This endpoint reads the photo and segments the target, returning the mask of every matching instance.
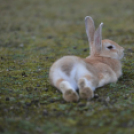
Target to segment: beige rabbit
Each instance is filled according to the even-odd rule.
[[[124,54],[124,48],[120,46],[116,43],[108,39],[102,40],[102,34],[101,36],[102,27],[103,23],[101,23],[96,31],[95,30],[94,23],[91,17],[88,15],[85,19],[86,31],[89,43],[90,43],[90,48],[91,52],[90,56],[86,57],[85,59],[75,56],[65,56],[56,61],[50,68],[49,77],[52,84],[54,86],[60,90],[62,92],[64,100],[68,102],[71,102],[78,101],[80,96],[81,99],[90,99],[94,97],[94,93],[95,89],[109,83],[116,82],[118,79],[122,74],[122,66],[120,60],[123,58]],[[75,91],[79,88],[79,94]]]

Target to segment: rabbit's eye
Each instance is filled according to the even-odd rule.
[[[109,46],[106,48],[111,49],[113,48],[113,46]]]

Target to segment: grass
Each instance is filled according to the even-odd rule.
[[[133,15],[134,17],[133,0],[124,0],[120,1],[112,0],[103,1],[96,0],[92,1],[86,0],[70,0],[66,1],[58,0],[38,0],[40,1],[34,0],[30,1],[25,0],[13,1],[8,0],[6,1],[2,1],[0,5],[0,76],[0,134],[27,134],[31,133],[50,134],[79,134],[81,133],[86,134],[90,133],[95,134],[123,134],[134,133],[134,119],[133,115],[134,109],[134,42],[134,22]],[[125,56],[123,60],[123,75],[116,84],[110,84],[96,90],[99,97],[87,102],[81,100],[77,103],[65,103],[60,92],[49,84],[48,76],[49,68],[55,60],[64,55],[76,55],[81,57],[85,57],[89,55],[89,47],[85,30],[84,17],[88,15],[92,16],[95,22],[96,27],[102,22],[104,23],[103,30],[103,39],[106,38],[111,39],[125,48]]]

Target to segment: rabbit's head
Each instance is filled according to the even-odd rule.
[[[124,48],[118,45],[118,44],[111,40],[105,39],[106,40],[102,40],[102,27],[103,23],[101,23],[96,31],[95,30],[94,22],[92,18],[90,16],[86,16],[88,17],[85,17],[86,32],[87,34],[88,40],[90,44],[90,56],[96,56],[109,57],[114,59],[118,59],[119,60],[123,58],[124,54]]]

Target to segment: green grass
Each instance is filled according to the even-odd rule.
[[[4,1],[1,1],[0,8],[0,134],[27,134],[31,133],[36,134],[86,134],[129,134],[134,133],[134,54],[134,15],[133,0],[128,0],[117,1],[115,0],[101,0],[103,1],[96,0],[92,1],[88,0],[40,0],[34,0],[30,1],[24,0],[15,0],[13,1],[8,0]],[[99,95],[99,97],[87,102],[81,100],[77,103],[66,103],[62,98],[62,94],[56,89],[49,84],[48,76],[49,68],[55,60],[65,55],[76,55],[81,57],[85,57],[89,55],[89,48],[85,28],[84,17],[89,15],[92,16],[95,22],[96,27],[102,22],[104,23],[103,30],[103,39],[106,38],[111,39],[125,48],[125,56],[123,60],[123,75],[116,84],[110,84],[96,90],[95,93]]]

